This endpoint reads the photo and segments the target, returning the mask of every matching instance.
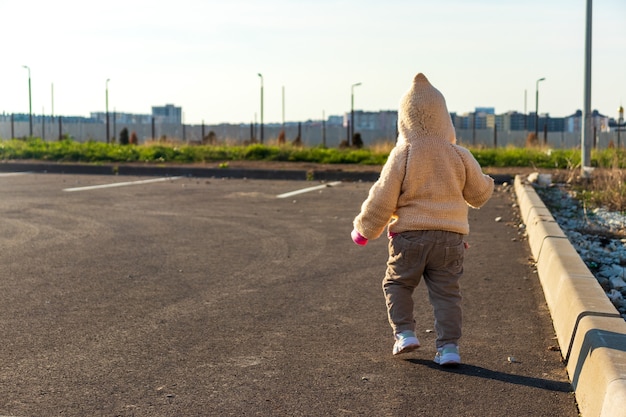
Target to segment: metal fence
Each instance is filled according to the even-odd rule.
[[[260,126],[243,124],[197,125],[163,124],[123,124],[118,122],[110,124],[110,141],[119,139],[121,130],[126,128],[130,134],[135,133],[140,144],[153,140],[162,140],[179,141],[186,143],[199,143],[212,132],[212,136],[217,143],[232,144],[250,143],[252,137],[260,140]],[[38,118],[33,124],[33,136],[49,141],[57,140],[61,137],[69,137],[78,142],[94,141],[106,142],[106,123],[67,122],[61,117]],[[289,124],[284,127],[286,143],[292,143],[299,137],[303,146],[325,145],[329,147],[337,147],[348,139],[347,128],[315,121],[296,124]],[[464,146],[499,147],[515,146],[524,148],[529,131],[496,131],[492,128],[471,130],[457,129],[457,141]],[[582,134],[574,132],[539,132],[538,142],[553,148],[580,148]],[[7,116],[0,118],[0,139],[30,137],[30,121],[11,121]],[[394,143],[398,133],[394,130],[357,130],[365,146],[369,146],[380,143]],[[607,148],[610,144],[623,147],[626,135],[613,132],[596,132],[594,146],[599,149]],[[279,125],[264,125],[263,134],[265,144],[276,144],[283,127]]]

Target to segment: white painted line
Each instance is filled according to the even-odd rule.
[[[322,189],[329,187],[332,187],[340,184],[342,182],[340,181],[330,182],[332,183],[323,184],[318,186],[310,187],[290,192],[278,195],[277,194],[277,198],[285,198],[292,197],[292,196],[304,193]]]
[[[125,182],[106,184],[91,186],[78,187],[70,188],[63,189],[63,191],[70,192],[81,191],[85,191],[98,189],[118,187],[126,186],[143,184],[159,182],[175,180],[182,178],[182,176],[173,177],[161,178],[145,180]]]
[[[16,176],[30,174],[33,172],[12,172],[10,173],[0,173],[1,178],[2,177]]]

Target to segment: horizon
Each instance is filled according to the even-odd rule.
[[[342,1],[236,0],[226,3],[215,0],[182,0],[173,8],[168,3],[140,0],[131,3],[112,0],[96,14],[84,10],[79,0],[37,1],[0,0],[0,14],[22,18],[7,19],[6,33],[19,33],[18,41],[5,44],[5,55],[11,57],[10,64],[4,63],[0,79],[0,113],[29,113],[28,79],[31,74],[32,114],[88,117],[92,112],[104,112],[107,95],[110,113],[150,114],[152,107],[170,103],[182,108],[184,124],[261,123],[261,84],[263,88],[264,124],[303,120],[320,120],[350,112],[352,96],[355,110],[369,112],[396,110],[415,73],[423,72],[446,99],[450,113],[470,113],[477,107],[493,107],[498,115],[514,110],[525,114],[534,113],[537,86],[539,91],[539,113],[564,118],[583,108],[585,1],[572,2],[565,0],[519,2],[443,0],[435,4],[425,1],[392,0],[384,2],[346,0]],[[593,4],[592,107],[608,117],[616,119],[618,107],[626,102],[626,1],[604,0]]]
[[[97,120],[99,117],[92,117],[92,113],[103,113],[101,112],[90,112],[90,116],[74,115],[64,115],[56,114],[54,115],[37,113],[33,112],[33,118],[48,118],[52,117],[57,118],[81,118]],[[210,123],[206,122],[194,123],[184,122],[183,124],[190,126],[199,126],[203,124],[207,126],[216,125],[247,125],[251,123],[260,124],[260,121],[255,122],[233,122],[227,121],[216,123]],[[304,120],[285,120],[284,124],[295,124],[299,123],[327,121],[332,117],[344,117],[344,114],[325,115],[325,119],[316,119],[312,118]],[[555,116],[548,113],[539,113],[539,117],[545,117],[546,115],[551,119],[563,119],[577,116],[577,112],[582,112],[582,109],[578,109],[563,116]],[[151,116],[151,113],[129,113],[116,111],[118,112],[110,112],[110,118],[114,115]],[[608,119],[617,122],[618,118],[602,112],[601,110],[592,108],[591,113],[606,117]],[[494,112],[494,116],[501,116],[511,112],[528,116],[535,115],[534,111],[525,113],[515,110],[511,110],[503,113]],[[368,113],[387,112],[397,112],[397,110],[382,109],[380,110],[370,110],[366,111],[358,109],[354,109],[355,113],[362,112]],[[29,113],[0,113],[0,116],[7,117],[12,116],[29,117]],[[460,113],[451,111],[450,114],[459,117],[469,117],[473,112]],[[278,126],[282,124],[282,122],[263,122],[267,126]],[[138,124],[146,124],[144,123],[138,122]],[[478,114],[482,112],[475,111]]]

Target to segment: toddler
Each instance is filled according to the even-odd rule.
[[[415,331],[413,293],[423,276],[434,312],[437,352],[434,361],[441,365],[456,365],[461,363],[458,347],[462,324],[461,296],[458,280],[462,277],[464,253],[468,247],[462,238],[469,233],[468,206],[477,208],[486,203],[493,193],[493,179],[483,173],[479,164],[468,150],[456,144],[455,131],[443,95],[433,87],[423,74],[419,73],[414,77],[411,87],[401,100],[398,115],[398,139],[387,160],[376,183],[372,186],[353,224],[352,239],[356,244],[365,245],[369,239],[377,239],[388,227],[389,251],[386,273],[382,285],[386,301],[388,316],[395,340],[392,353],[396,355],[414,350],[420,346]]]

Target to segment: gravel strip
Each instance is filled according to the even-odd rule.
[[[552,183],[550,177],[544,174],[538,175],[530,174],[528,179],[574,247],[622,316],[626,321],[626,215],[601,208],[593,209],[585,209],[566,184],[558,184]]]

